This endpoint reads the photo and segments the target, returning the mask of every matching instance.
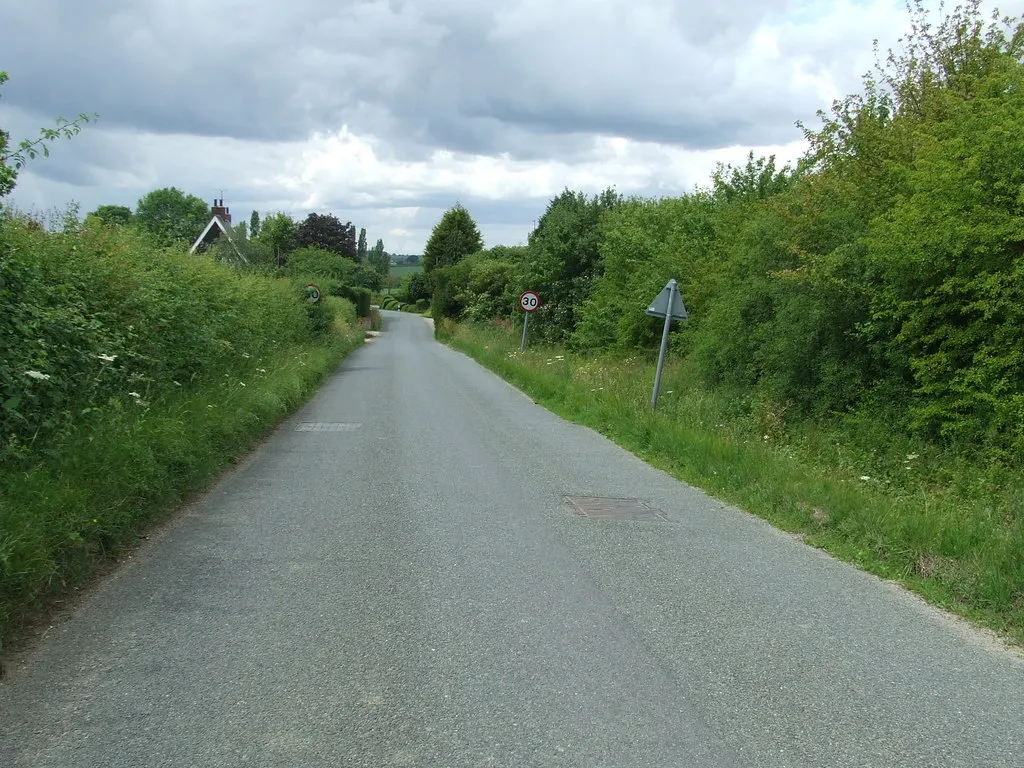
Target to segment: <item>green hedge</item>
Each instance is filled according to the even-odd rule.
[[[306,301],[302,281],[251,275],[180,250],[159,248],[128,230],[118,231],[92,221],[81,232],[47,233],[28,223],[0,217],[0,539],[0,633],[30,604],[84,578],[98,561],[115,554],[125,538],[151,518],[209,480],[237,452],[247,448],[306,395],[361,338],[350,302],[333,296],[314,306]]]
[[[329,292],[333,295],[343,297],[351,301],[355,307],[358,317],[362,318],[366,318],[370,317],[370,309],[372,301],[372,291],[366,288],[356,286],[342,285],[333,286]]]
[[[160,249],[133,233],[92,226],[77,234],[45,234],[21,222],[8,220],[0,224],[0,247],[11,255],[0,261],[0,390],[0,463],[37,449],[94,418],[102,418],[101,409],[112,401],[130,405],[137,399],[148,400],[159,393],[192,386],[280,347],[308,341],[331,326],[330,310],[311,312],[291,281],[241,274],[226,266],[176,250]]]

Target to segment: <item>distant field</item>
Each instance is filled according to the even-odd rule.
[[[400,279],[406,275],[422,271],[422,264],[402,264],[400,265],[392,265],[390,269],[390,276],[395,277]]]

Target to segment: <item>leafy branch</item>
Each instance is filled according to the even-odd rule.
[[[34,159],[41,154],[45,157],[49,156],[49,150],[48,143],[61,139],[70,139],[79,133],[85,124],[98,119],[98,114],[89,115],[82,113],[74,120],[69,121],[63,118],[57,118],[55,128],[40,128],[40,136],[33,140],[26,139],[20,142],[17,149],[0,155],[0,163],[5,164],[10,163],[14,169],[19,170],[25,166],[29,160]]]

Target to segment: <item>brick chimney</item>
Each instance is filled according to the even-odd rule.
[[[227,224],[231,224],[231,217],[228,208],[224,206],[223,199],[215,199],[211,211],[211,215],[220,217],[223,222]]]

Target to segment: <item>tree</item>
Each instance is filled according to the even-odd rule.
[[[755,158],[754,152],[750,150],[745,167],[737,167],[730,164],[717,163],[712,179],[714,199],[725,202],[759,200],[764,200],[786,189],[795,178],[795,174],[788,165],[779,170],[776,169],[776,156]]]
[[[423,272],[414,272],[406,275],[402,280],[399,294],[406,303],[414,303],[421,299],[429,299],[431,294],[429,285],[426,276]]]
[[[264,217],[260,227],[259,242],[267,247],[271,254],[274,263],[279,266],[283,265],[288,256],[296,248],[296,238],[297,224],[289,215],[283,212],[278,212]]]
[[[455,264],[466,256],[483,249],[483,241],[477,226],[467,210],[459,203],[444,214],[441,220],[434,228],[424,250],[423,261],[425,271],[429,274],[436,268]]]
[[[11,149],[9,145],[9,133],[0,129],[0,198],[12,192],[16,183],[17,173],[30,159],[34,159],[40,154],[47,157],[49,153],[48,143],[61,138],[69,139],[80,132],[83,125],[99,116],[82,114],[72,121],[68,121],[63,118],[57,118],[55,128],[41,128],[39,137],[33,140],[24,140],[20,142],[17,149]],[[0,71],[0,86],[9,79],[6,71]]]
[[[367,240],[365,228],[360,228],[357,246],[357,259],[360,263],[365,262],[367,254]]]
[[[124,226],[130,224],[133,219],[133,213],[129,207],[121,205],[102,205],[90,214],[100,219],[106,224],[110,226]]]
[[[8,166],[7,161],[9,157],[8,149],[9,143],[9,133],[0,128],[0,197],[7,195],[14,188],[16,181],[17,173],[15,169]],[[7,81],[8,77],[7,72],[0,72],[0,86]]]
[[[599,249],[600,237],[599,225],[603,214],[619,204],[621,199],[611,188],[593,197],[566,189],[553,200],[528,239],[530,254],[524,286],[540,292],[543,302],[541,309],[531,317],[531,326],[551,341],[562,341],[574,332],[579,321],[579,308],[589,296],[595,282],[603,272],[603,260]]]
[[[390,256],[385,252],[382,239],[378,239],[375,245],[367,255],[367,261],[381,276],[386,278],[390,271]]]
[[[300,247],[313,247],[331,251],[357,262],[358,258],[355,229],[351,222],[343,223],[336,217],[330,214],[321,215],[311,212],[304,221],[298,225],[295,235],[296,244]]]
[[[260,231],[260,216],[258,211],[253,210],[251,214],[249,226],[249,233],[252,238],[258,238]]]
[[[188,195],[174,187],[157,189],[140,199],[136,208],[135,220],[143,229],[151,233],[161,245],[167,246],[177,243],[191,243],[200,235],[210,218],[210,211],[204,200],[193,195]]]
[[[296,248],[289,256],[286,269],[287,273],[293,277],[307,278],[319,278],[335,280],[347,285],[352,284],[352,278],[357,269],[353,261],[341,255],[337,252],[316,247],[304,247]]]
[[[356,269],[351,278],[351,285],[364,288],[374,292],[380,291],[384,284],[385,277],[371,265],[367,264],[360,264]]]

